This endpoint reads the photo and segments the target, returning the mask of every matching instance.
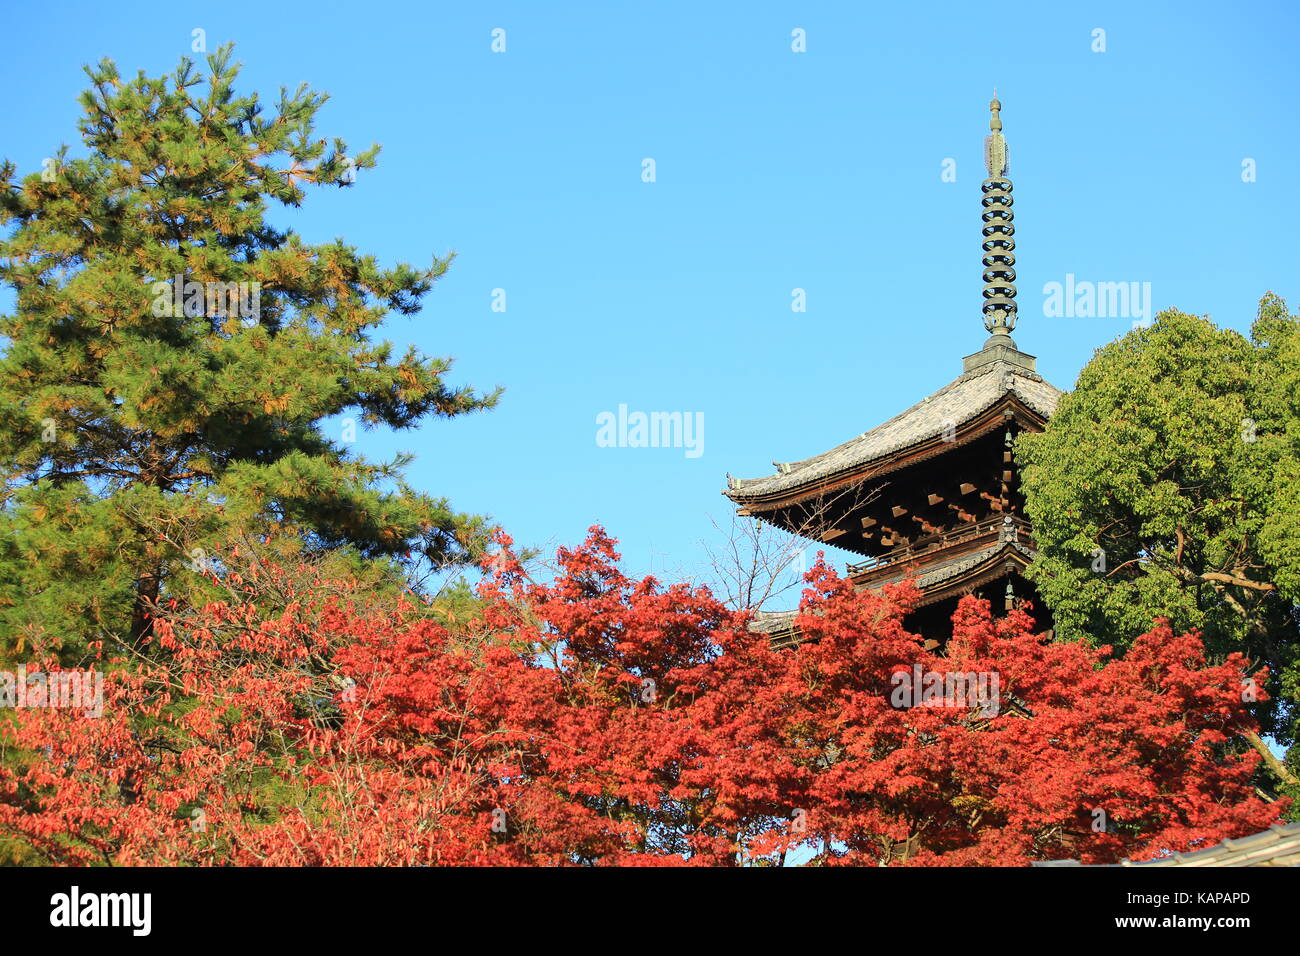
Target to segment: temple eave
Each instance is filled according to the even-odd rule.
[[[1017,574],[1031,563],[1036,553],[1028,544],[1017,541],[1004,541],[956,559],[929,567],[891,567],[886,575],[873,577],[869,574],[851,574],[850,578],[856,587],[872,590],[877,590],[891,584],[899,584],[913,575],[921,597],[916,606],[922,607],[971,592],[975,588],[1003,579],[1013,568]]]
[[[797,469],[755,479],[736,479],[722,493],[752,514],[797,504],[820,495],[831,494],[871,478],[882,477],[914,464],[926,461],[959,448],[987,435],[1013,420],[1019,427],[1040,430],[1050,416],[1010,392],[977,415],[957,424],[947,433],[941,431],[915,443],[878,456],[855,461],[838,471],[828,472],[813,468]],[[802,478],[798,471],[808,471],[808,477]],[[815,462],[824,455],[807,461]]]

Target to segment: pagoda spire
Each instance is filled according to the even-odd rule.
[[[986,345],[1000,343],[1016,348],[1010,336],[1017,319],[1015,271],[1012,183],[1009,177],[1009,150],[1002,134],[1001,107],[995,90],[990,106],[990,132],[985,141],[985,162],[989,178],[982,183],[983,255],[983,317],[985,328],[992,336]]]

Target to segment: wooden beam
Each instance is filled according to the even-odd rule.
[[[877,524],[877,519],[873,517],[865,517],[861,519],[861,526],[863,529],[867,529]]]
[[[976,521],[975,517],[972,513],[968,512],[959,505],[950,502],[947,507],[956,513],[962,521],[972,523]]]
[[[976,491],[976,485],[969,483],[963,483],[959,486],[960,494],[964,496]]]
[[[932,506],[939,504],[945,500],[942,496],[932,493],[928,495],[928,503]]]
[[[833,528],[821,533],[820,538],[825,542],[831,541],[849,532],[845,529]]]
[[[911,536],[896,533],[887,541],[882,539],[881,543],[893,547],[910,545],[912,541]]]
[[[921,525],[927,533],[933,534],[943,530],[938,526],[934,525],[919,516],[913,515],[911,519]]]
[[[908,512],[908,509],[897,505],[892,507],[892,513],[895,518],[900,517]]]

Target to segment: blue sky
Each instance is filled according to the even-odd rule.
[[[705,547],[732,510],[720,493],[726,472],[749,478],[824,450],[876,425],[951,380],[985,336],[980,319],[979,187],[990,94],[998,88],[1015,185],[1020,323],[1015,337],[1051,382],[1068,389],[1094,349],[1128,330],[1131,319],[1044,317],[1044,284],[1057,280],[1149,282],[1157,309],[1175,306],[1245,331],[1260,295],[1270,288],[1300,306],[1295,225],[1300,218],[1300,89],[1294,4],[1127,3],[890,5],[845,3],[472,4],[385,3],[296,6],[231,2],[224,4],[23,4],[5,13],[12,42],[0,67],[0,152],[30,173],[64,141],[74,146],[82,64],[111,56],[125,73],[170,71],[202,27],[209,50],[232,39],[245,66],[239,86],[267,96],[303,81],[330,94],[318,134],[383,145],[378,168],[360,172],[354,189],[312,193],[301,211],[272,213],[314,242],[340,237],[387,262],[419,262],[454,248],[459,257],[416,317],[391,319],[387,336],[457,360],[453,381],[507,388],[498,410],[397,435],[362,432],[357,450],[376,459],[403,448],[416,454],[412,483],[502,522],[519,542],[542,546],[576,542],[597,521],[620,539],[630,571],[705,575]],[[673,449],[597,447],[596,416],[619,408],[704,414],[703,455]],[[791,312],[792,289],[806,289],[807,312]],[[791,51],[793,30],[806,31],[806,53]],[[505,53],[492,52],[492,30],[505,30]],[[505,289],[506,312],[492,311],[493,289]],[[643,159],[655,160],[655,182],[642,181]],[[956,182],[942,181],[946,159],[956,160]],[[1255,161],[1256,182],[1242,182],[1245,159]]]

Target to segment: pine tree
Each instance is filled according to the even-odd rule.
[[[383,267],[342,240],[315,245],[266,221],[269,204],[299,207],[309,186],[345,188],[375,163],[378,145],[351,156],[344,141],[315,138],[314,120],[327,97],[302,85],[267,113],[256,95],[235,94],[239,66],[226,46],[207,59],[207,75],[186,58],[170,76],[123,80],[111,60],[86,69],[93,86],[81,95],[83,158],[70,158],[66,145],[41,171],[20,179],[12,162],[0,166],[0,279],[16,296],[14,313],[0,316],[0,463],[5,479],[0,519],[0,657],[35,643],[64,647],[65,657],[100,637],[139,642],[150,632],[150,606],[200,590],[216,550],[234,531],[270,534],[290,549],[339,549],[361,559],[403,556],[456,563],[479,555],[487,523],[411,488],[401,478],[406,454],[386,463],[367,461],[327,432],[326,424],[408,429],[430,416],[456,416],[492,406],[497,396],[445,383],[451,362],[371,338],[388,313],[413,314],[452,259],[435,256],[428,267]]]

